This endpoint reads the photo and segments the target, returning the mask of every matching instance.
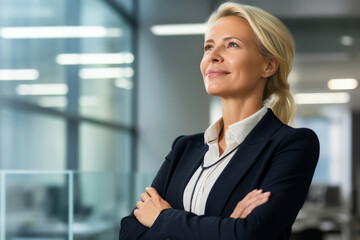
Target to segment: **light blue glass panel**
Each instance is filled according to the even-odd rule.
[[[56,57],[58,53],[64,52],[65,48],[65,44],[64,39],[50,39],[48,38],[38,39],[23,35],[25,30],[31,35],[35,30],[23,29],[20,37],[16,38],[3,35],[0,36],[0,70],[16,70],[23,69],[32,71],[24,74],[18,74],[16,78],[12,78],[0,81],[0,96],[4,96],[8,98],[20,100],[33,103],[45,107],[53,107],[57,109],[64,109],[66,106],[65,94],[56,95],[50,94],[43,95],[39,94],[29,95],[29,91],[23,89],[32,84],[65,84],[65,73],[64,69],[56,63]],[[9,1],[0,1],[0,7],[1,11],[0,18],[0,27],[3,33],[13,27],[65,26],[66,17],[65,4],[65,0],[54,1],[40,0],[13,0]],[[55,87],[63,88],[59,85]]]
[[[131,133],[112,129],[113,128],[102,127],[98,125],[87,123],[81,123],[80,128],[80,170],[85,171],[115,171],[125,173],[129,171],[129,166],[131,150]]]
[[[120,219],[128,213],[126,198],[124,191],[124,184],[122,180],[125,176],[124,175],[112,172],[89,172],[85,173],[79,173],[74,176],[74,190],[75,188],[74,195],[74,239],[90,239],[94,240],[117,239],[120,223]]]
[[[58,117],[28,112],[4,107],[0,109],[0,169],[36,169],[61,170],[65,168],[65,123],[64,119]]]
[[[128,13],[130,16],[134,11],[134,0],[116,0],[116,2],[118,2]]]
[[[121,180],[128,177],[115,172],[83,172],[61,171],[8,171],[0,170],[0,240],[24,239],[79,240],[85,239],[98,240],[117,239],[121,218],[129,213],[127,197],[123,190],[126,184]]]
[[[64,172],[45,172],[13,171],[0,171],[1,177],[1,185],[3,186],[0,205],[2,209],[1,216],[5,220],[2,225],[2,239],[58,239],[72,239],[72,234],[68,227],[72,225],[72,214],[70,210],[72,209],[72,200],[71,187],[71,181],[68,174]]]
[[[120,58],[125,58],[124,62],[108,61],[101,62],[101,58],[107,58],[99,55],[98,59],[101,63],[95,64],[84,64],[80,66],[80,97],[79,101],[80,107],[80,113],[84,116],[113,121],[124,124],[128,126],[132,126],[132,96],[134,68],[133,63],[135,60],[132,51],[133,46],[132,37],[132,29],[128,23],[103,1],[99,0],[84,0],[82,4],[81,13],[81,24],[88,26],[103,26],[109,29],[114,29],[119,32],[119,37],[97,38],[91,38],[81,39],[80,45],[81,47],[80,52],[83,54],[118,54]]]
[[[53,27],[65,26],[69,23],[78,24],[82,27],[94,27],[103,28],[107,35],[94,37],[88,37],[53,38],[44,32],[45,38],[35,38],[23,35],[25,30],[32,36],[36,30],[23,29],[20,38],[10,37],[0,34],[0,70],[15,70],[24,69],[32,72],[24,74],[17,75],[18,80],[0,80],[0,97],[32,103],[43,107],[61,110],[65,110],[70,101],[67,97],[67,93],[77,84],[73,85],[80,78],[80,90],[78,99],[72,97],[72,105],[79,105],[80,113],[86,116],[119,122],[128,125],[132,125],[131,115],[133,79],[134,69],[133,65],[134,57],[132,51],[132,27],[109,4],[101,0],[84,0],[80,1],[62,0],[56,1],[38,0],[16,0],[12,1],[0,1],[0,25],[1,33],[11,27],[42,27],[46,26]],[[96,64],[92,63],[88,64],[79,63],[72,65],[67,61],[63,62],[62,55],[69,54],[124,54],[133,60],[127,60],[123,63],[112,63],[106,62]],[[100,67],[106,75],[115,71],[115,76],[107,77],[99,77]],[[32,86],[35,84],[57,84],[50,86]],[[90,70],[95,70],[98,74],[85,74]],[[76,9],[79,5],[79,12],[72,12],[68,9]],[[67,74],[71,69],[75,69],[71,75]],[[42,87],[42,94],[37,90]],[[60,33],[65,31],[59,29]],[[37,93],[33,92],[35,87]]]
[[[114,178],[115,183],[114,188],[110,187],[109,188],[116,193],[116,204],[120,204],[121,206],[117,205],[117,211],[128,211],[130,206],[134,206],[133,203],[126,202],[132,197],[131,193],[136,191],[135,189],[131,189],[133,185],[131,171],[131,151],[132,147],[131,136],[130,132],[125,132],[105,127],[101,127],[97,125],[88,123],[82,123],[80,126],[80,145],[79,167],[81,171],[92,172],[116,172],[118,175]],[[95,178],[91,178],[92,174],[83,178],[88,180],[92,183]],[[92,193],[96,195],[96,187],[93,188],[89,183],[88,188],[93,189]],[[103,176],[105,178],[110,176]],[[98,184],[94,182],[95,185]]]
[[[320,143],[320,151],[319,160],[314,174],[313,181],[315,183],[324,183],[331,182],[329,172],[330,168],[329,164],[330,158],[329,154],[330,154],[329,148],[330,146],[329,142],[330,138],[329,134],[331,125],[331,120],[321,117],[315,117],[311,118],[298,118],[297,123],[298,127],[306,127],[312,129],[317,135],[319,139]]]

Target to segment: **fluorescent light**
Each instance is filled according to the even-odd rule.
[[[17,86],[16,87],[16,91],[18,95],[63,95],[67,94],[68,90],[68,86],[65,84],[21,84]]]
[[[128,64],[133,62],[134,60],[134,55],[131,53],[100,53],[96,54],[59,54],[56,58],[56,62],[61,65],[74,65],[95,64]]]
[[[329,89],[334,90],[349,90],[354,89],[358,87],[358,83],[357,79],[353,78],[347,78],[343,79],[331,79],[329,80],[327,85]]]
[[[353,37],[349,36],[342,36],[340,39],[341,44],[345,46],[349,46],[353,45],[354,42]]]
[[[39,75],[39,74],[38,70],[34,69],[0,69],[0,80],[4,81],[11,80],[34,80],[38,79]]]
[[[84,68],[80,69],[79,73],[79,77],[83,79],[99,79],[118,78],[123,78],[121,77],[129,78],[133,76],[134,72],[134,71],[131,67],[127,67],[125,68]]]
[[[153,34],[158,35],[201,35],[205,33],[207,28],[207,24],[170,24],[166,25],[155,25],[151,27],[151,30]]]
[[[340,92],[338,93],[299,93],[294,95],[295,102],[298,104],[329,104],[342,103],[346,103],[350,101],[350,94],[345,92]]]
[[[115,80],[115,86],[121,88],[127,89],[128,90],[132,89],[133,85],[133,83],[130,79],[126,78],[119,78]]]
[[[90,38],[113,37],[120,37],[122,33],[121,29],[117,28],[106,28],[102,26],[45,26],[41,27],[6,27],[0,29],[0,37],[4,38],[13,39],[23,39],[46,38]]]

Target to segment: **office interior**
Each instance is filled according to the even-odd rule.
[[[149,186],[176,136],[202,132],[221,115],[219,99],[206,95],[199,66],[203,51],[203,25],[212,11],[223,1],[213,0],[59,0],[0,0],[0,240],[61,239],[80,239],[96,240],[117,239],[121,219],[133,209],[145,187]],[[257,6],[280,18],[293,34],[296,45],[295,65],[288,79],[297,104],[297,113],[294,126],[311,128],[318,134],[321,148],[319,161],[307,199],[293,227],[292,240],[304,239],[347,240],[360,239],[360,196],[360,173],[360,86],[360,2],[356,0],[242,0],[237,2]],[[180,24],[193,27],[193,32],[177,32]],[[160,32],[169,24],[173,24],[168,32]]]

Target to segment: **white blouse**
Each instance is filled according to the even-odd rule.
[[[186,187],[183,196],[183,203],[185,211],[190,211],[191,197],[193,193],[193,199],[191,208],[191,212],[197,215],[204,215],[206,202],[211,189],[221,173],[230,161],[236,151],[230,152],[235,149],[238,145],[242,143],[245,138],[266,113],[268,109],[264,106],[257,112],[247,118],[233,124],[229,126],[229,127],[225,134],[226,149],[220,157],[219,154],[218,138],[223,126],[223,119],[221,118],[207,129],[204,134],[205,143],[208,144],[209,148],[204,157],[204,167],[209,166],[219,160],[223,156],[230,154],[210,168],[204,170],[196,185],[196,182],[201,172],[202,168],[201,166],[196,170]],[[195,183],[197,188],[194,191]]]

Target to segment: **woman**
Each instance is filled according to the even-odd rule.
[[[222,118],[208,128],[205,133],[178,137],[174,142],[170,152],[150,187],[140,197],[133,214],[123,219],[121,224],[120,239],[235,239],[248,240],[289,239],[292,225],[306,197],[318,158],[319,150],[318,140],[314,132],[308,129],[295,129],[286,125],[292,120],[294,113],[294,102],[289,90],[287,79],[292,67],[294,51],[292,37],[284,25],[276,18],[258,8],[232,3],[224,3],[211,16],[208,22],[208,30],[205,36],[204,55],[200,66],[206,90],[209,94],[221,97],[222,107]]]

